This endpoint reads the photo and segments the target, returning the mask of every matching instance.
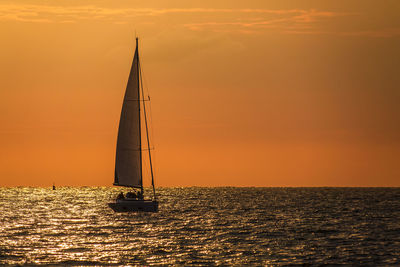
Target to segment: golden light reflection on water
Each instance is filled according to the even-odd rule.
[[[364,263],[368,264],[397,262],[400,258],[399,251],[400,238],[398,234],[400,217],[400,189],[354,189],[300,188],[296,189],[276,188],[182,188],[160,189],[160,211],[156,213],[115,213],[105,205],[119,192],[116,188],[84,188],[59,188],[55,191],[45,188],[0,188],[0,264],[62,264],[85,265],[91,264],[146,265],[174,264],[185,265],[271,265],[292,263],[297,264]],[[378,250],[387,254],[371,257]]]

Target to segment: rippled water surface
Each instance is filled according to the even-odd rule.
[[[160,209],[158,213],[114,213],[106,204],[119,192],[117,188],[68,188],[52,189],[46,188],[0,188],[0,264],[21,264],[122,265],[155,265],[166,264],[189,265],[257,265],[314,264],[400,264],[400,188],[169,188],[159,189]]]

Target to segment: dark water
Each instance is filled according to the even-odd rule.
[[[379,265],[400,264],[400,188],[181,188],[159,189],[160,209],[159,213],[115,213],[105,204],[119,192],[114,188],[63,188],[53,191],[48,188],[0,188],[0,264],[14,264],[129,265],[157,265],[164,264],[187,265],[275,265],[298,264],[354,264]]]

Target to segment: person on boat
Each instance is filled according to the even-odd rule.
[[[127,198],[133,198],[133,199],[137,198],[137,196],[135,192],[128,192],[126,195]]]
[[[141,191],[139,191],[137,195],[137,196],[139,200],[143,200],[143,192]]]
[[[121,193],[117,196],[117,200],[120,200],[125,198],[123,192],[119,192]]]

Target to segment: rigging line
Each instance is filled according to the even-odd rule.
[[[150,150],[148,150],[149,160],[151,175],[152,184],[153,190],[154,200],[156,200],[156,195],[155,191],[154,178],[152,164],[151,158],[151,154]],[[144,117],[146,129],[147,144],[150,149],[150,144],[149,137],[147,120],[146,111],[146,106],[144,102],[143,103],[143,107]],[[140,66],[140,62],[138,61],[139,78],[141,82],[140,83],[142,92],[142,96],[144,96],[143,84],[142,73]]]
[[[152,108],[150,100],[148,85],[145,73],[143,70],[143,68],[141,68],[141,76],[143,80],[142,85],[143,86],[144,86],[147,92],[148,100],[146,101],[149,101],[148,108],[149,109],[147,113],[150,124],[148,124],[152,127],[149,127],[151,140],[154,146],[157,142],[155,140],[154,134],[154,130],[156,127],[153,120],[152,112]],[[142,62],[141,64],[143,65]],[[154,156],[154,153],[153,154]]]
[[[153,147],[154,149],[156,143],[155,138],[154,132],[156,127],[154,122],[153,120],[152,111],[152,107],[149,94],[149,88],[146,77],[144,70],[143,72],[143,68],[142,66],[140,70],[141,72],[142,86],[146,88],[148,99],[148,103],[147,108],[148,106],[148,110],[146,113],[148,121],[149,121],[148,126],[149,126],[147,130],[149,130],[151,143],[153,143]],[[157,163],[157,154],[155,149],[152,154],[152,161],[154,164],[152,171],[154,176],[157,176],[157,167],[156,169]],[[141,60],[141,62],[141,67],[143,64]],[[143,92],[143,96],[144,98],[144,94]],[[143,105],[145,104],[143,101]]]
[[[144,87],[145,91],[147,94],[148,99],[143,100],[145,101],[149,101],[148,105],[146,106],[148,107],[147,116],[149,123],[150,139],[153,144],[154,147],[156,143],[154,132],[157,127],[156,127],[154,122],[153,119],[152,110],[152,106],[150,101],[150,97],[149,88],[145,72],[142,66],[141,70],[142,86]],[[153,152],[153,159],[155,156],[155,152]],[[141,67],[143,64],[141,60],[141,62]],[[156,162],[155,158],[154,161],[155,162]],[[152,170],[155,171],[155,170],[156,169]],[[144,99],[144,94],[143,97]]]
[[[141,112],[140,105],[140,75],[140,63],[139,52],[138,43],[138,39],[136,36],[136,47],[135,54],[137,51],[137,59],[136,63],[137,71],[136,76],[137,80],[138,92],[137,90],[138,96],[138,108],[139,114],[138,119],[139,125],[138,130],[139,128],[139,145],[140,153],[139,151],[140,165],[140,186],[142,196],[143,194],[143,167],[142,169],[143,164],[142,153],[141,148],[142,150],[141,133],[141,120],[140,116]]]

